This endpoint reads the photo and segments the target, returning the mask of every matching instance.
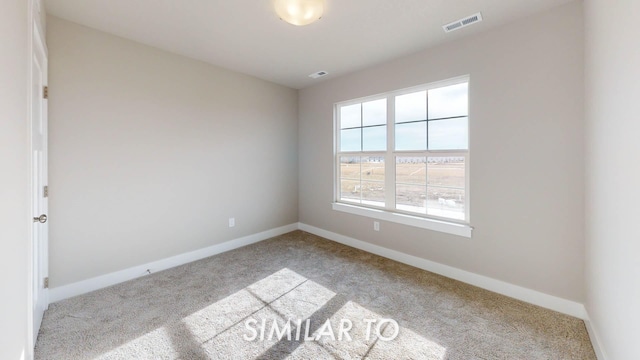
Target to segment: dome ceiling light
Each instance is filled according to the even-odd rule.
[[[277,15],[283,20],[291,24],[298,26],[302,26],[310,24],[316,21],[322,17],[324,9],[325,0],[274,0],[274,5]]]

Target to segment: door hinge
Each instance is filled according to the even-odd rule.
[[[48,99],[48,86],[44,86],[43,89],[43,97],[44,99]]]
[[[49,277],[45,277],[44,280],[44,288],[49,288]]]
[[[43,197],[46,198],[48,197],[49,193],[48,186],[44,186],[43,191]]]

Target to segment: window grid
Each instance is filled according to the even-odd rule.
[[[429,118],[429,90],[456,84],[468,83],[468,77],[450,82],[424,86],[401,91],[391,92],[382,96],[372,97],[336,105],[336,137],[337,141],[336,158],[337,169],[336,178],[338,186],[336,193],[336,201],[354,204],[354,202],[359,206],[370,207],[408,215],[430,218],[452,222],[469,223],[469,149],[443,150],[429,150],[429,122],[469,118],[468,110],[466,115]],[[345,156],[360,157],[383,157],[385,172],[384,183],[385,201],[384,205],[375,205],[364,203],[361,190],[358,202],[349,201],[342,198],[340,185],[343,178],[341,172],[341,163],[340,158]],[[458,190],[464,192],[464,210],[462,219],[434,214],[430,214],[425,202],[425,213],[408,211],[398,207],[396,193],[398,185],[423,187],[426,195],[430,189],[441,189]],[[429,158],[460,158],[464,163],[464,187],[440,185],[429,185]],[[426,120],[413,120],[396,123],[395,98],[402,95],[425,90],[426,96]],[[396,131],[396,125],[420,122],[426,123],[426,150],[395,150]],[[425,157],[425,182],[420,184],[398,181],[396,177],[396,161],[398,157]],[[387,124],[373,125],[364,125],[363,103],[386,98],[387,112]],[[386,151],[364,151],[364,142],[363,129],[386,126]],[[360,127],[340,128],[340,107],[360,104]],[[341,130],[354,129],[361,129],[360,147],[361,151],[340,151],[340,140]],[[362,187],[362,177],[359,178]]]

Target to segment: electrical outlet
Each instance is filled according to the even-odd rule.
[[[235,225],[235,218],[229,218],[229,227],[234,227]]]
[[[380,223],[376,221],[374,221],[373,226],[374,227],[374,231],[380,231]]]

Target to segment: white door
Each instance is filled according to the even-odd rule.
[[[32,196],[33,202],[32,207],[33,221],[32,242],[31,246],[32,252],[31,264],[33,277],[32,282],[33,338],[33,344],[35,344],[44,313],[48,306],[48,224],[47,220],[48,202],[48,195],[45,189],[47,182],[47,104],[45,90],[47,83],[47,58],[45,49],[37,27],[34,25],[33,38],[33,49],[31,91],[31,140],[32,168]]]

